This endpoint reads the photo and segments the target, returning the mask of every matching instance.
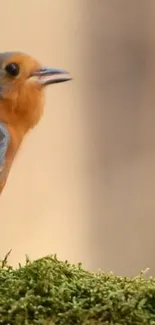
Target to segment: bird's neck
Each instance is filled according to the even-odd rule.
[[[10,157],[15,155],[24,137],[28,132],[31,129],[35,127],[35,126],[39,121],[42,115],[43,111],[43,105],[36,102],[34,104],[29,101],[25,106],[24,103],[20,102],[21,105],[12,105],[12,101],[5,99],[7,100],[0,101],[0,121],[4,123],[8,129],[11,137],[11,142],[9,151]]]

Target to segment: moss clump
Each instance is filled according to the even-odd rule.
[[[155,278],[145,279],[142,274],[134,278],[121,277],[117,277],[112,274],[106,274],[102,272],[94,273],[86,271],[79,265],[72,265],[67,262],[58,261],[55,256],[49,256],[33,262],[27,260],[25,266],[19,266],[16,270],[6,264],[6,260],[1,262],[0,271],[0,324],[7,325],[26,325],[30,324],[59,325],[72,325],[79,324],[104,325],[108,324],[139,325],[155,325]]]

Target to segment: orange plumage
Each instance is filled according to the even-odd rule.
[[[55,83],[67,81],[71,79],[65,71],[52,68],[45,68],[35,59],[23,53],[17,52],[8,52],[4,53],[0,53],[0,193],[1,193],[6,183],[9,172],[13,161],[19,147],[24,137],[28,131],[37,125],[43,113],[44,103],[44,90],[46,86]]]

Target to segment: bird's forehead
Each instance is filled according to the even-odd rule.
[[[4,62],[9,60],[15,56],[22,55],[23,56],[24,55],[25,57],[25,54],[21,52],[0,52],[0,67],[3,63]]]
[[[35,59],[28,55],[22,52],[18,51],[13,51],[15,52],[11,51],[13,52],[1,52],[0,55],[0,68],[3,67],[4,63],[8,62],[9,63],[14,62],[19,63],[23,63],[24,61],[25,65],[27,62],[29,65],[29,67],[34,65],[35,66],[39,66],[39,64]]]

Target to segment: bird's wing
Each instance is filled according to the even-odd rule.
[[[7,128],[3,122],[0,122],[0,173],[2,172],[5,161],[5,159],[8,148],[10,141],[10,136],[9,132]]]

